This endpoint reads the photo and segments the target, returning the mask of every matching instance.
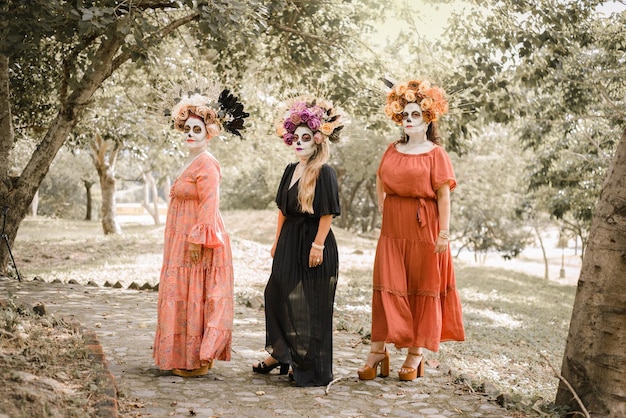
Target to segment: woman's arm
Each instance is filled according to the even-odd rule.
[[[436,240],[435,251],[437,253],[442,253],[447,250],[450,219],[450,184],[445,184],[436,191],[437,195],[437,200],[439,219],[439,233]]]
[[[277,242],[285,220],[285,217],[280,209],[279,208],[278,213],[277,224],[275,240],[273,245],[271,249],[271,257],[274,258]]]
[[[382,181],[378,175],[376,177],[376,185],[377,205],[380,213],[382,214],[383,212],[384,203],[385,195],[383,186]]]
[[[329,214],[330,215],[325,215],[320,218],[318,229],[316,236],[312,244],[309,257],[309,267],[313,267],[317,266],[322,263],[323,259],[323,254],[324,244],[331,227],[333,215]]]

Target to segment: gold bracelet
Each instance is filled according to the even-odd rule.
[[[441,230],[438,235],[441,238],[447,240],[449,239],[449,230]]]
[[[314,242],[311,244],[312,248],[320,250],[324,250],[325,247],[326,246],[317,244]]]

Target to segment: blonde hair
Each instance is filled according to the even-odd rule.
[[[323,141],[317,145],[315,151],[306,164],[305,170],[300,180],[298,192],[298,200],[300,207],[303,212],[313,214],[313,202],[315,195],[316,184],[319,173],[323,165],[329,160],[330,154],[330,150],[327,141]]]

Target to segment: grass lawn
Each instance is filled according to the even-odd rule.
[[[576,287],[547,282],[540,277],[499,268],[486,267],[455,260],[455,269],[463,306],[467,340],[462,343],[443,343],[439,353],[427,353],[432,366],[439,362],[451,367],[454,374],[466,379],[474,389],[485,381],[506,393],[517,394],[527,404],[542,400],[553,401],[558,381],[547,362],[560,369]],[[119,279],[127,286],[131,281],[157,283],[161,260],[163,226],[132,224],[123,224],[124,235],[118,236],[103,236],[99,222],[72,221],[29,218],[22,224],[13,250],[20,273],[31,280],[35,275],[47,281],[58,280],[64,282],[73,279],[82,284],[92,280],[101,285],[106,281],[113,283]],[[275,235],[276,211],[230,211],[222,213],[232,240],[237,302],[261,297],[271,266],[269,250]],[[336,329],[360,333],[365,344],[369,335],[372,269],[376,240],[358,236],[344,230],[333,228],[340,248],[340,279],[336,299]]]

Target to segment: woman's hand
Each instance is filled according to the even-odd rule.
[[[439,254],[442,253],[446,252],[446,251],[448,247],[448,239],[443,238],[439,236],[438,236],[436,240],[435,248],[434,252]]]
[[[309,267],[311,268],[319,266],[323,261],[323,250],[318,249],[311,247],[309,258]]]
[[[199,261],[201,257],[202,247],[201,245],[192,243],[188,243],[188,250],[191,261],[195,263]]]
[[[275,241],[270,251],[270,254],[272,258],[274,258],[276,250],[277,243],[275,242],[277,241]]]

